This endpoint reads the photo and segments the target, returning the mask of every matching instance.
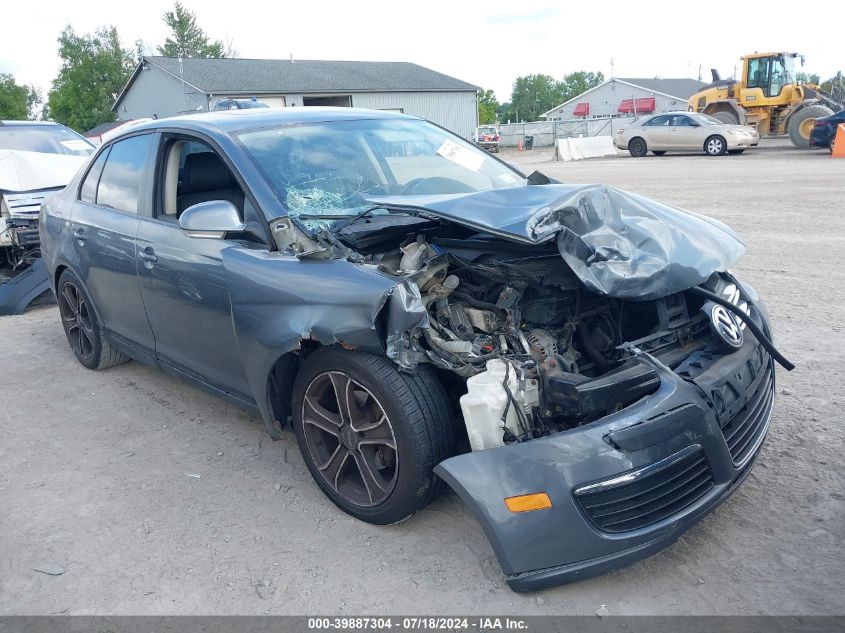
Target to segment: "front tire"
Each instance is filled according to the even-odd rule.
[[[719,135],[713,135],[706,140],[704,144],[704,150],[707,155],[712,156],[720,156],[726,153],[727,145],[725,139]]]
[[[822,105],[812,105],[801,109],[790,117],[788,125],[788,133],[793,144],[799,148],[806,149],[810,147],[810,138],[816,119],[826,117],[835,113],[829,108]]]
[[[648,150],[646,143],[643,139],[639,137],[635,137],[629,141],[628,146],[628,150],[632,157],[642,157],[646,155]]]
[[[309,356],[298,373],[293,392],[294,429],[302,456],[313,478],[329,499],[345,512],[363,521],[376,524],[390,524],[408,518],[435,498],[445,484],[433,474],[434,467],[454,452],[454,433],[453,418],[444,389],[431,368],[420,365],[413,376],[400,372],[394,363],[383,356],[334,348],[322,348]]]
[[[66,269],[60,276],[57,288],[57,298],[63,327],[71,349],[79,362],[84,366],[93,370],[100,370],[124,363],[131,359],[113,348],[103,334],[93,303],[76,277],[71,271]]]

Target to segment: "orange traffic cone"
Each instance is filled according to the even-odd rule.
[[[839,124],[833,144],[831,148],[831,156],[837,158],[845,158],[845,124]]]
[[[519,139],[517,145],[517,151],[519,152],[523,151],[523,144],[521,139]]]

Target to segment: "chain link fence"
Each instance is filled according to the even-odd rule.
[[[634,121],[634,117],[608,117],[592,119],[576,119],[564,121],[551,121],[499,124],[500,140],[500,146],[514,148],[521,143],[524,149],[528,144],[534,147],[553,147],[556,139],[576,137],[614,136],[619,128],[629,125]]]

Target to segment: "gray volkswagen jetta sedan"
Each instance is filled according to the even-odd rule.
[[[83,366],[101,370],[134,358],[259,413],[273,439],[289,426],[315,482],[338,508],[363,521],[385,525],[408,518],[450,485],[478,518],[513,589],[524,591],[583,578],[635,561],[663,548],[730,495],[749,473],[768,430],[775,391],[774,362],[792,368],[773,346],[766,312],[755,291],[728,272],[746,250],[738,237],[721,222],[605,186],[560,184],[537,172],[528,176],[436,125],[410,116],[348,108],[292,108],[186,116],[143,123],[103,145],[64,191],[43,204],[40,217],[41,246],[70,348]]]

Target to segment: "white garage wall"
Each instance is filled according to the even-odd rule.
[[[465,138],[471,138],[477,125],[477,116],[476,95],[472,92],[401,92],[379,93],[352,93],[352,102],[354,107],[359,107],[383,110],[390,109],[401,110],[405,114],[421,117],[431,121]]]

